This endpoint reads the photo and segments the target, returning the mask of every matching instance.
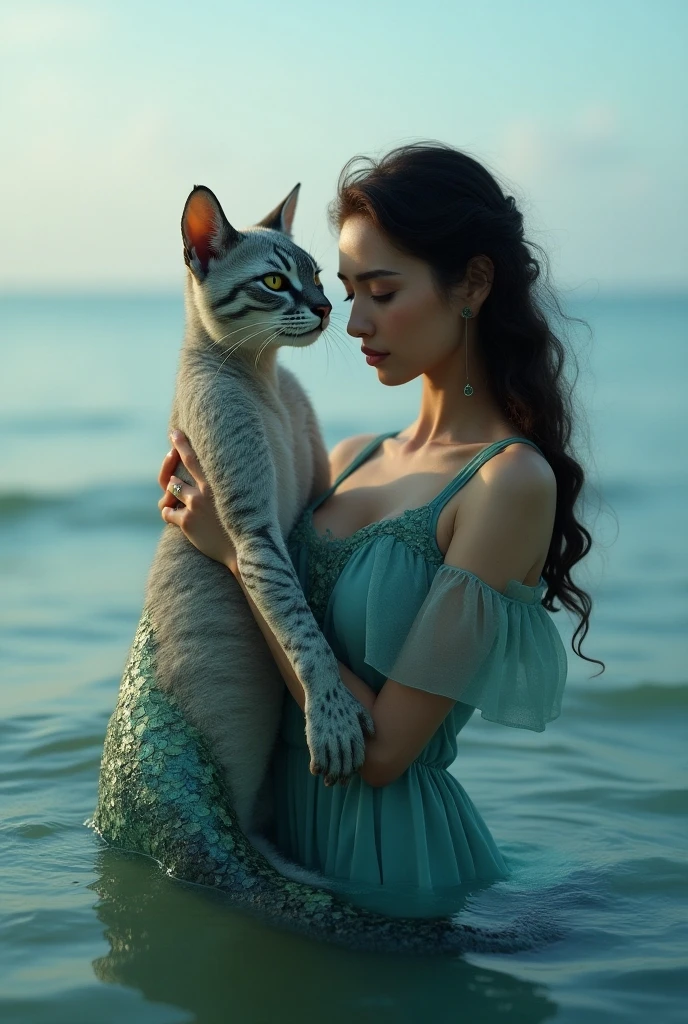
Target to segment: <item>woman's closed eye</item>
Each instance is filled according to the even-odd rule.
[[[390,301],[395,293],[394,291],[380,295],[370,295],[371,299],[376,302],[382,302],[382,303]],[[353,293],[346,295],[343,301],[348,302],[352,301],[354,297]]]

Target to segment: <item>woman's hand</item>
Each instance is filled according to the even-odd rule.
[[[158,480],[165,493],[158,503],[162,517],[168,523],[178,526],[193,545],[205,555],[223,564],[236,575],[237,571],[236,552],[232,541],[218,519],[212,491],[204,476],[198,460],[185,435],[178,431],[171,432],[173,448],[164,458]],[[172,474],[180,459],[194,482],[192,486]]]

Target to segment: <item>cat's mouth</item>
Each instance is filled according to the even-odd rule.
[[[281,334],[285,337],[305,337],[316,332],[322,331],[328,325],[325,323],[321,323],[307,330],[299,332],[294,332],[282,331]]]

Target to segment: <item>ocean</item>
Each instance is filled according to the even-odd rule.
[[[465,920],[494,926],[533,906],[557,925],[561,939],[526,953],[408,959],[342,950],[271,929],[235,911],[221,893],[171,880],[149,859],[107,849],[83,823],[94,810],[103,736],[141,607],[144,583],[160,530],[157,472],[167,444],[167,418],[184,324],[179,296],[7,296],[0,298],[0,425],[5,468],[0,503],[0,1017],[7,1024],[191,1024],[313,1021],[397,1024],[456,1022],[673,1022],[685,1019],[688,914],[686,748],[688,587],[686,417],[687,294],[600,293],[567,298],[566,310],[587,320],[592,332],[573,326],[569,339],[581,362],[577,390],[586,425],[580,432],[581,457],[590,473],[584,515],[597,544],[578,577],[594,597],[594,610],[584,651],[608,663],[602,677],[569,650],[569,682],[560,718],[539,735],[472,719],[462,732],[453,773],[465,786],[504,851],[518,867],[514,877],[471,896]],[[386,390],[343,331],[306,350],[282,352],[312,397],[329,445],[352,433],[398,429],[413,421],[420,382]],[[568,643],[571,624],[562,612],[554,617]]]

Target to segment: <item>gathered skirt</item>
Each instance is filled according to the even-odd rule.
[[[509,876],[509,868],[481,815],[460,783],[445,769],[417,760],[396,780],[386,787],[371,787],[355,773],[347,786],[326,787],[321,777],[310,774],[308,746],[287,742],[281,735],[273,757],[272,770],[275,813],[275,842],[286,857],[327,877],[333,891],[366,908],[392,916],[443,916],[459,910],[469,892]]]

